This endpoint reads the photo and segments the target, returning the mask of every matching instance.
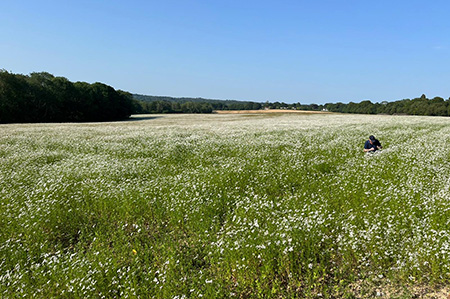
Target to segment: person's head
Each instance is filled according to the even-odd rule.
[[[369,139],[372,144],[375,140],[376,140],[374,136],[372,135],[368,137],[370,138]]]

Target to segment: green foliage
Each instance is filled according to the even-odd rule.
[[[90,84],[82,82],[73,83],[63,77],[56,77],[46,72],[32,73],[28,76],[13,74],[3,70],[0,74],[0,123],[23,122],[77,122],[118,120],[128,118],[133,110],[133,102],[131,94],[115,90],[111,87],[101,83]]]
[[[172,113],[213,113],[213,107],[210,103],[198,102],[184,102],[184,103],[164,101],[141,102],[137,101],[137,108],[134,112],[139,114],[146,113],[157,113],[161,114]]]
[[[264,105],[265,108],[274,109],[300,110],[313,111],[325,111],[345,113],[367,114],[412,115],[441,116],[450,116],[450,100],[445,100],[439,96],[429,100],[424,94],[420,97],[411,100],[407,99],[391,102],[373,103],[368,100],[362,101],[358,103],[351,102],[347,104],[339,102],[337,103],[328,103],[324,105],[310,104],[303,104],[297,103],[289,104],[282,102],[273,102],[275,103],[266,102]]]
[[[135,113],[210,113],[214,110],[256,110],[261,109],[262,105],[259,103],[244,101],[222,100],[218,100],[198,98],[178,98],[158,96],[150,96],[134,94],[133,96],[139,105]]]
[[[443,116],[450,116],[450,101],[440,97],[436,97],[432,99],[428,99],[424,94],[421,97],[412,99],[405,99],[393,102],[373,103],[369,101],[363,101],[359,103],[355,103],[351,102],[347,104],[339,103],[334,104],[330,103],[325,104],[324,107],[329,111],[334,112],[368,114],[383,114],[396,115],[400,114],[409,115]]]

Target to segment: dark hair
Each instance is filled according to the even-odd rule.
[[[370,138],[369,139],[373,141],[376,140],[374,136],[372,135],[368,137]]]

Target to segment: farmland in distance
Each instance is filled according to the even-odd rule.
[[[69,124],[18,124],[0,125],[0,297],[137,298],[277,298],[396,297],[431,296],[447,298],[450,273],[450,118],[431,117],[321,114],[291,114],[140,115],[127,122]],[[385,147],[375,154],[364,154],[362,148],[369,135],[375,135]]]

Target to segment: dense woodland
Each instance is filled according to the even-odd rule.
[[[246,101],[226,100],[221,100],[198,98],[178,98],[163,96],[151,96],[135,94],[133,96],[139,103],[138,109],[137,113],[210,113],[216,110],[257,110],[261,109],[263,105],[260,103]]]
[[[435,97],[429,100],[424,94],[420,97],[412,99],[405,99],[391,102],[373,103],[369,101],[363,101],[359,103],[355,103],[351,102],[347,104],[340,103],[332,104],[326,104],[324,107],[332,112],[352,113],[369,114],[389,114],[391,115],[396,114],[415,115],[438,116],[450,116],[450,98],[446,100],[440,97]]]
[[[4,70],[0,70],[0,123],[25,122],[74,122],[119,120],[128,118],[131,114],[154,113],[211,113],[216,110],[255,110],[267,108],[272,109],[287,109],[366,114],[391,114],[442,116],[450,116],[450,98],[446,100],[440,97],[429,99],[424,95],[418,98],[400,100],[391,102],[373,103],[367,100],[359,103],[328,103],[324,105],[276,102],[269,102],[261,103],[246,101],[220,100],[197,98],[179,98],[133,94],[115,89],[110,86],[101,83],[71,82],[63,77],[56,77],[46,72],[33,73],[29,75],[13,74]]]
[[[313,104],[303,104],[297,103],[289,104],[282,102],[272,102],[258,103],[254,102],[226,101],[214,100],[198,98],[180,98],[164,97],[132,95],[139,103],[137,107],[136,113],[210,113],[216,110],[242,110],[275,109],[302,110],[313,111],[325,111],[345,113],[366,114],[391,114],[441,116],[450,116],[450,98],[446,100],[440,97],[435,97],[429,100],[424,94],[420,97],[412,99],[405,99],[391,102],[373,103],[367,100],[359,103],[328,103],[323,105]]]
[[[263,106],[272,109],[291,109],[302,110],[325,111],[346,113],[367,114],[391,114],[415,115],[438,116],[450,116],[450,98],[446,100],[440,97],[435,97],[429,100],[424,94],[420,97],[412,99],[406,99],[390,102],[385,101],[381,103],[373,103],[367,100],[359,103],[351,102],[347,104],[343,103],[329,103],[322,105],[313,104],[305,105],[300,104],[300,103],[288,104],[281,102],[270,103],[266,102]]]
[[[25,122],[76,122],[121,120],[129,117],[135,109],[135,104],[131,94],[123,91],[118,91],[107,85],[100,83],[91,84],[83,82],[73,83],[63,77],[56,77],[46,72],[32,73],[29,76],[9,73],[3,69],[0,73],[0,123]]]

